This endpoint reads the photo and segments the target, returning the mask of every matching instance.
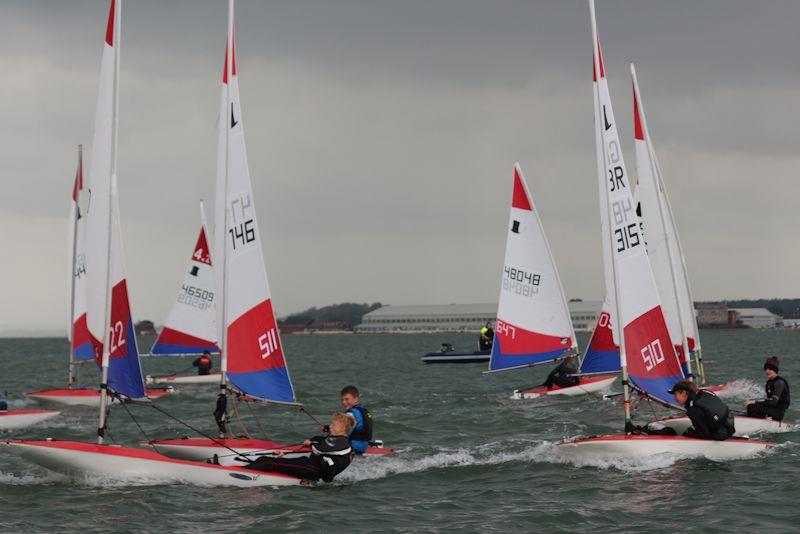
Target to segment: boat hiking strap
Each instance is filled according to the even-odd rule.
[[[242,453],[228,446],[224,443],[213,437],[190,425],[184,421],[160,408],[155,403],[151,403],[150,406],[157,411],[183,425],[200,435],[225,448],[238,455]]]

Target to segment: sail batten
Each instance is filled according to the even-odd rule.
[[[576,351],[577,343],[558,274],[546,236],[522,172],[518,164],[514,168],[514,178],[506,247],[494,341],[489,370],[494,371],[515,369],[555,360]]]

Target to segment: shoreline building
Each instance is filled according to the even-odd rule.
[[[355,327],[355,332],[361,334],[388,333],[424,333],[455,332],[474,333],[479,331],[487,321],[496,321],[497,303],[470,304],[385,306],[364,315],[361,323]],[[573,325],[576,331],[591,331],[594,327],[602,302],[573,300],[568,303]]]

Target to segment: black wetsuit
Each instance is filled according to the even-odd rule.
[[[767,381],[766,386],[766,399],[747,406],[747,415],[751,417],[760,418],[771,418],[777,421],[781,421],[790,404],[790,395],[788,382],[782,376],[775,376]]]
[[[209,375],[212,367],[212,359],[206,355],[202,355],[194,361],[192,365],[195,367],[198,367],[198,375]]]
[[[311,439],[311,454],[305,457],[289,458],[261,457],[248,464],[246,468],[270,472],[276,472],[298,477],[307,480],[331,482],[336,476],[348,467],[352,459],[352,451],[348,437],[344,436],[317,436]]]
[[[723,441],[733,436],[735,432],[734,418],[726,404],[711,392],[701,390],[696,393],[690,393],[685,404],[686,413],[693,424],[683,435],[696,438]]]
[[[0,398],[0,411],[6,411],[8,410],[8,406],[7,402],[4,398]]]
[[[551,371],[543,385],[551,390],[553,386],[568,387],[577,385],[580,381],[579,377],[570,375],[577,373],[577,370],[573,363],[565,360]]]

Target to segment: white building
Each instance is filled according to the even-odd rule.
[[[363,316],[361,324],[355,327],[356,333],[411,333],[434,332],[478,332],[488,320],[493,322],[496,318],[497,304],[493,303],[479,304],[420,305],[406,306],[384,306]],[[575,330],[593,330],[602,301],[573,301],[568,305]]]
[[[744,326],[752,328],[773,328],[783,324],[783,319],[779,316],[771,312],[765,308],[731,308],[738,314],[738,318]]]

